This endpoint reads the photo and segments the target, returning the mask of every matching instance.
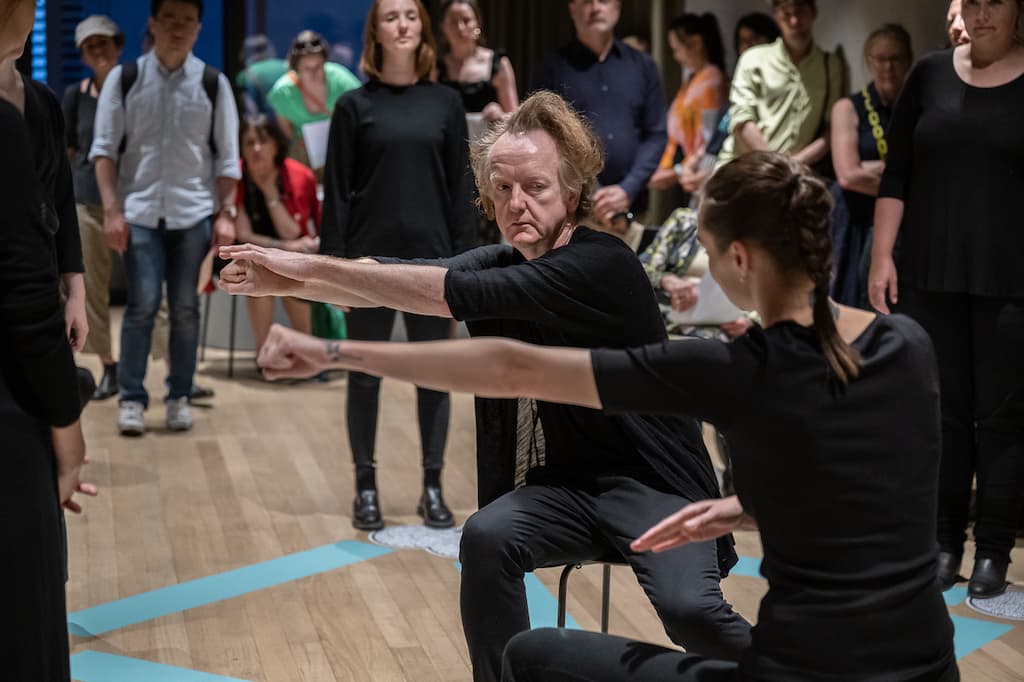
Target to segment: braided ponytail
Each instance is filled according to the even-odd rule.
[[[840,382],[847,383],[858,375],[860,358],[856,350],[842,339],[837,329],[834,305],[828,297],[833,269],[832,247],[828,226],[831,204],[821,202],[821,191],[827,191],[821,181],[812,175],[800,172],[791,179],[794,189],[790,198],[788,216],[791,229],[796,230],[800,262],[814,284],[812,296],[813,324],[821,348],[831,371]]]
[[[754,241],[770,255],[783,275],[808,277],[813,285],[812,296],[813,326],[829,370],[834,377],[844,384],[859,376],[860,356],[839,334],[829,293],[833,267],[832,250],[829,229],[832,200],[826,185],[805,166],[784,155],[772,152],[751,152],[723,166],[706,184],[699,219],[701,225],[721,247],[738,240]]]

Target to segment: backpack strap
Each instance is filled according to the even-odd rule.
[[[138,62],[132,61],[123,65],[120,75],[120,87],[122,99],[122,108],[126,111],[126,104],[127,96],[129,92],[138,78],[139,72]],[[122,137],[119,147],[119,155],[122,155],[126,149],[127,139],[126,130]]]
[[[202,79],[203,88],[211,104],[211,122],[208,141],[209,147],[214,157],[218,155],[218,150],[214,136],[217,108],[217,103],[219,88],[219,80],[220,72],[214,67],[204,64],[204,69]]]
[[[217,69],[205,64],[202,79],[203,89],[211,104],[211,125],[208,140],[208,144],[215,157],[218,151],[214,136],[214,128],[216,119],[217,99],[219,88],[219,77],[220,73]],[[122,100],[122,107],[126,108],[126,103],[128,94],[138,78],[139,72],[138,62],[133,61],[122,65],[120,81]],[[122,138],[119,148],[119,154],[123,154],[126,148],[126,133]]]

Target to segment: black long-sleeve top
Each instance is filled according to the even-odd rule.
[[[606,160],[598,181],[603,185],[620,185],[631,199],[633,212],[646,210],[648,199],[646,185],[659,163],[666,144],[666,106],[660,78],[656,66],[650,57],[616,40],[604,61],[575,38],[539,67],[531,82],[531,91],[543,89],[558,93],[575,107],[590,124],[604,145]]]
[[[475,245],[475,222],[468,157],[468,131],[463,107],[458,92],[430,81],[400,88],[372,80],[359,89],[345,93],[338,101],[332,116],[324,185],[324,204],[320,252],[350,258],[379,255],[413,258],[449,257]]]
[[[0,169],[0,243],[0,379],[6,383],[21,409],[51,426],[65,426],[77,420],[81,409],[72,352],[66,336],[57,275],[53,267],[57,228],[55,217],[43,208],[45,194],[38,184],[26,121],[13,106],[0,99],[0,148],[5,156]]]
[[[592,360],[598,392],[606,412],[692,414],[719,427],[729,442],[739,500],[758,522],[764,554],[761,571],[769,583],[752,636],[752,648],[741,657],[742,680],[950,681],[958,679],[951,622],[935,578],[935,537],[940,435],[939,384],[931,342],[923,329],[909,318],[895,315],[876,318],[852,344],[862,357],[861,375],[843,388],[828,378],[825,360],[813,330],[790,321],[755,329],[731,344],[699,339],[651,345],[637,349],[592,351]]]
[[[952,49],[926,55],[913,69],[895,106],[887,136],[890,150],[878,196],[903,200],[905,205],[897,264],[901,282],[928,291],[1007,297],[1024,297],[1024,270],[1019,267],[1020,254],[1024,252],[1024,231],[1019,202],[1024,193],[1024,127],[1020,124],[1024,107],[1024,75],[1000,87],[983,88],[967,85],[955,72]]]
[[[449,259],[411,261],[446,268],[445,299],[455,319],[465,321],[471,336],[500,336],[548,346],[596,348],[624,348],[666,340],[665,328],[649,281],[634,253],[620,239],[579,226],[568,244],[530,260],[508,245],[487,245]],[[719,496],[718,484],[696,420],[688,416],[608,415],[594,409],[537,401],[537,411],[545,443],[545,474],[551,482],[585,484],[600,476],[626,475],[694,501]],[[476,398],[478,486],[480,507],[514,488],[517,447],[517,401]],[[719,564],[723,576],[736,561],[731,535],[719,541]],[[396,263],[398,259],[377,258],[381,263]]]
[[[58,228],[56,235],[56,266],[60,274],[84,272],[84,267],[72,177],[66,150],[64,119],[60,103],[54,93],[42,84],[23,76],[25,96],[25,115],[35,172],[45,201],[57,222]]]

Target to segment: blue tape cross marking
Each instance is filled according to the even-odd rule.
[[[954,626],[954,648],[957,659],[961,659],[973,651],[982,647],[1013,629],[1010,625],[959,616],[951,615]]]
[[[94,651],[85,651],[71,656],[71,677],[82,682],[121,682],[141,680],[148,682],[246,682],[238,679],[120,656]]]
[[[557,627],[557,600],[534,573],[527,573],[524,577],[531,628]],[[566,616],[566,629],[582,629],[567,611]],[[455,562],[456,567],[461,573],[461,563]]]
[[[949,606],[955,606],[961,603],[966,599],[967,593],[967,588],[963,586],[954,586],[944,591],[943,596],[945,603]]]
[[[225,572],[189,581],[88,608],[68,615],[69,631],[76,636],[90,637],[138,623],[209,604],[328,571],[390,553],[391,549],[354,541],[343,541]]]

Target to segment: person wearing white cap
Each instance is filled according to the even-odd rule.
[[[103,373],[93,397],[100,400],[108,398],[117,392],[117,363],[112,354],[109,307],[109,286],[113,259],[104,237],[102,200],[96,181],[94,166],[87,156],[92,143],[94,124],[99,94],[108,75],[118,63],[124,46],[124,36],[114,21],[103,15],[91,15],[78,24],[75,31],[75,43],[80,52],[82,63],[92,71],[92,76],[67,86],[63,100],[66,144],[71,165],[77,214],[81,235],[86,274],[86,315],[91,332],[82,352],[98,355],[103,365]]]

